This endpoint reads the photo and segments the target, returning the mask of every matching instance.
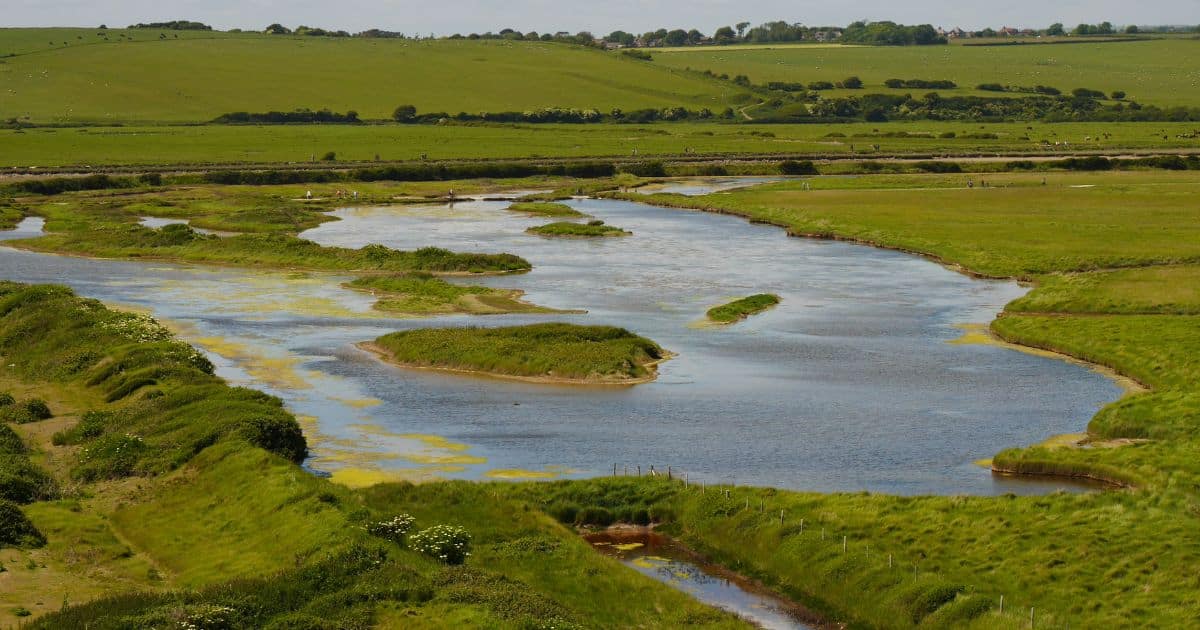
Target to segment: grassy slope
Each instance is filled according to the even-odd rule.
[[[341,160],[415,160],[425,153],[430,159],[617,156],[644,155],[682,155],[688,147],[699,153],[869,155],[875,143],[882,152],[938,154],[1040,151],[1039,140],[1069,141],[1071,150],[1094,152],[1167,148],[1197,148],[1197,140],[1176,138],[1194,131],[1195,123],[1055,123],[1017,123],[977,124],[925,121],[911,123],[780,125],[681,123],[649,125],[522,125],[466,126],[398,125],[378,126],[316,125],[148,127],[0,130],[0,141],[6,148],[0,156],[0,166],[32,166],[263,162],[303,162],[333,150]],[[875,130],[930,134],[934,138],[853,138],[857,134],[877,135]],[[961,138],[971,133],[995,133],[996,139]],[[961,137],[946,140],[935,136],[949,130]],[[843,138],[825,137],[832,133],[844,134]],[[1099,138],[1104,131],[1113,135],[1108,139]]]
[[[602,109],[677,106],[723,108],[736,91],[728,86],[594,50],[557,44],[490,41],[426,41],[285,37],[260,35],[206,39],[185,38],[69,47],[10,58],[0,68],[0,80],[9,88],[0,101],[0,118],[29,115],[40,122],[207,121],[225,112],[309,109],[356,110],[364,118],[389,118],[396,105],[411,104],[425,112],[519,111],[552,106]],[[19,31],[0,31],[0,51],[8,38],[27,38]]]
[[[888,79],[954,80],[960,88],[946,94],[986,94],[972,89],[981,82],[1026,86],[1041,84],[1059,88],[1065,92],[1080,86],[1105,91],[1126,90],[1128,98],[1145,104],[1168,105],[1193,105],[1200,100],[1200,84],[1194,71],[1184,70],[1200,65],[1200,40],[1175,38],[1137,42],[983,47],[957,46],[884,48],[864,47],[778,47],[770,49],[731,50],[712,48],[654,54],[654,63],[666,66],[749,76],[756,84],[771,81],[798,82],[826,81],[837,82],[854,74],[866,82],[866,90],[837,91],[844,95],[866,92],[923,93],[929,90],[889,90],[882,85]]]
[[[688,623],[711,628],[743,628],[744,624],[593,553],[575,534],[524,503],[474,484],[395,485],[361,493],[342,488],[246,441],[247,432],[222,433],[168,470],[147,470],[69,486],[64,501],[36,503],[25,510],[51,540],[44,550],[2,550],[7,571],[0,573],[0,619],[13,624],[12,610],[21,605],[40,615],[105,595],[114,597],[48,617],[37,627],[144,627],[195,616],[215,605],[228,606],[224,620],[235,627],[263,627],[291,609],[311,615],[289,621],[309,628],[314,617],[345,627],[409,627],[410,619],[456,618],[463,627],[623,627]],[[162,344],[116,343],[110,320],[123,317],[62,290],[4,285],[0,309],[0,354],[13,365],[0,383],[17,394],[45,396],[59,413],[59,419],[20,426],[24,439],[64,482],[86,463],[83,453],[128,430],[152,440],[168,439],[182,428],[194,432],[248,420],[262,411],[229,403],[239,397],[266,402],[266,396],[230,387],[199,372],[178,371],[118,402],[106,403],[107,383],[93,384],[95,371],[140,355],[151,361],[166,361]],[[369,539],[362,526],[404,512],[415,515],[421,527],[443,522],[466,526],[474,537],[475,554],[466,569],[448,570],[410,551]],[[83,439],[83,446],[51,444],[50,433],[69,428],[89,409],[142,418],[140,426],[106,424],[100,436]],[[219,414],[205,408],[206,400],[224,398]],[[154,450],[138,457],[156,459],[164,450],[158,441]],[[370,561],[377,548],[387,555],[378,563]],[[279,409],[280,422],[296,422]],[[154,388],[163,396],[145,395]]]
[[[375,340],[375,344],[389,352],[395,361],[407,365],[450,368],[524,377],[547,377],[577,380],[591,379],[620,381],[643,378],[649,373],[646,364],[662,358],[665,352],[651,341],[619,328],[600,326],[582,326],[555,323],[497,328],[460,328],[422,329],[392,333]]]

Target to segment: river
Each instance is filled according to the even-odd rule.
[[[474,200],[447,205],[349,208],[333,212],[339,218],[301,235],[322,244],[357,247],[373,242],[404,249],[433,245],[461,251],[511,252],[531,260],[535,270],[523,275],[474,279],[470,282],[526,290],[528,300],[545,307],[587,310],[587,314],[402,319],[371,311],[372,297],[340,288],[347,275],[280,273],[62,257],[0,248],[0,277],[19,281],[63,283],[90,297],[147,310],[175,327],[184,339],[206,350],[225,378],[279,395],[302,420],[314,453],[307,466],[352,484],[397,478],[548,478],[590,476],[671,466],[699,481],[763,485],[803,490],[933,494],[1039,493],[1074,487],[1064,482],[998,478],[975,462],[1007,447],[1035,443],[1055,434],[1080,432],[1099,407],[1121,396],[1118,385],[1083,366],[988,345],[955,344],[964,324],[985,324],[1026,289],[1013,282],[971,279],[919,257],[846,243],[789,238],[780,229],[721,215],[658,208],[634,202],[577,199],[568,204],[634,234],[628,238],[548,240],[523,231],[546,220],[505,211],[506,202]],[[661,366],[657,382],[628,388],[550,386],[401,369],[382,364],[353,345],[393,330],[427,326],[500,325],[550,320],[619,325],[655,340],[679,356]],[[781,306],[731,327],[698,326],[707,307],[760,291],[780,294]],[[0,240],[36,234],[40,221],[27,219],[17,232],[0,233]]]

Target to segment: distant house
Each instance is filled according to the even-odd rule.
[[[624,48],[624,45],[618,42],[612,42],[597,40],[598,42],[602,43],[603,48],[607,50],[613,50],[620,49]]]
[[[1017,36],[1020,33],[1017,29],[1005,26],[996,33],[1000,36],[1007,37]]]
[[[971,36],[970,33],[958,27],[956,27],[946,33],[946,37],[951,39],[966,38]]]

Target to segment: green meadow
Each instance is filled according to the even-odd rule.
[[[111,30],[106,44],[47,47],[4,59],[0,67],[0,119],[26,116],[39,123],[202,122],[230,112],[292,111],[298,108],[356,111],[364,119],[390,119],[395,108],[406,103],[423,112],[519,111],[552,107],[607,110],[678,106],[719,110],[737,101],[741,88],[591,49],[539,42],[368,39],[253,35],[209,37],[200,35],[159,40],[158,33],[135,32],[134,41],[119,40]],[[0,49],[29,50],[37,36],[22,29],[0,29]],[[69,32],[57,35],[70,43]]]
[[[879,124],[870,123],[778,125],[700,123],[661,123],[649,125],[588,124],[490,125],[385,125],[155,126],[0,129],[0,142],[5,146],[0,165],[7,167],[203,165],[225,163],[307,163],[334,151],[338,162],[406,161],[487,158],[550,158],[617,157],[637,161],[645,156],[686,157],[729,154],[742,156],[796,154],[833,158],[899,154],[964,156],[1054,152],[1053,142],[1070,143],[1056,151],[1107,152],[1196,149],[1198,139],[1185,137],[1195,131],[1196,123],[969,123],[926,121]]]
[[[731,324],[767,310],[779,304],[780,298],[773,294],[758,294],[739,299],[709,309],[705,314],[709,321],[721,324]]]
[[[1162,106],[1195,105],[1200,99],[1200,40],[1192,38],[1170,38],[1133,41],[1044,45],[895,47],[891,48],[844,46],[777,46],[766,48],[689,48],[654,53],[654,64],[675,69],[710,70],[717,74],[747,75],[753,83],[829,81],[835,83],[851,76],[859,76],[865,83],[863,90],[838,90],[832,93],[844,96],[867,92],[904,94],[937,91],[944,94],[997,94],[975,90],[978,84],[991,83],[1029,87],[1043,85],[1057,88],[1067,93],[1079,86],[1111,93],[1118,90],[1126,92],[1129,100]],[[952,80],[959,86],[954,90],[889,89],[883,85],[887,79]]]

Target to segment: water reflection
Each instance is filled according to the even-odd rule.
[[[601,553],[611,556],[641,573],[680,590],[707,604],[732,612],[762,628],[770,630],[792,630],[816,628],[814,617],[810,613],[772,593],[718,567],[706,563],[666,537],[652,533],[602,532],[585,537]]]

